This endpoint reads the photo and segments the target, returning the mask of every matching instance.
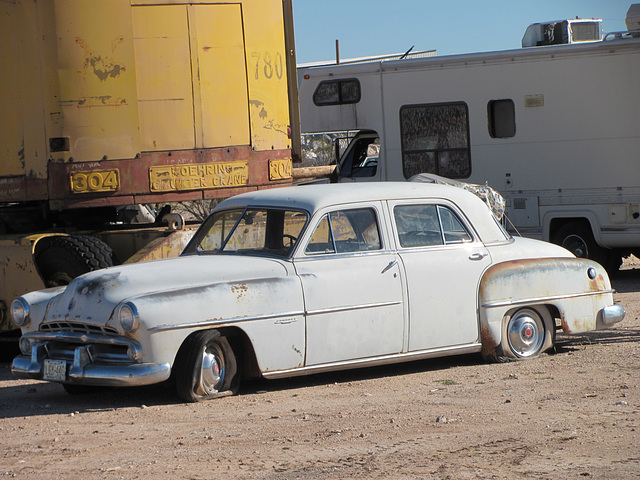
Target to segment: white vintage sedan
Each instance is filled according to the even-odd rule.
[[[275,378],[475,352],[493,361],[535,357],[553,346],[556,329],[571,333],[607,328],[623,319],[625,310],[613,301],[613,292],[605,269],[592,261],[576,258],[559,246],[508,235],[480,198],[458,187],[419,183],[309,185],[239,195],[222,202],[196,233],[179,258],[114,267],[86,274],[64,287],[28,293],[13,302],[12,317],[22,327],[21,352],[11,365],[14,376],[60,382],[72,393],[97,385],[114,386],[145,385],[172,379],[182,400],[196,401],[235,393],[242,375]]]

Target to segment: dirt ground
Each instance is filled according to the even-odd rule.
[[[475,355],[286,380],[245,383],[237,396],[196,404],[181,404],[173,392],[162,387],[110,390],[87,396],[68,396],[60,385],[12,379],[8,363],[0,363],[0,477],[22,478],[105,479],[169,478],[182,479],[341,479],[350,478],[425,479],[640,479],[640,262],[625,263],[624,270],[614,281],[616,299],[627,309],[627,318],[614,329],[575,336],[558,335],[557,352],[530,361],[488,365]]]

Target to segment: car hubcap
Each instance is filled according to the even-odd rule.
[[[512,350],[517,356],[526,357],[536,354],[541,348],[544,337],[544,327],[538,315],[530,311],[516,313],[509,323],[507,335],[509,344]]]
[[[202,363],[200,375],[200,381],[195,393],[202,395],[208,395],[217,393],[221,382],[224,377],[224,368],[216,351],[207,347],[206,346],[203,350]]]

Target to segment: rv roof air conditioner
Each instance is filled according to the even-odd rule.
[[[576,19],[572,20],[566,20],[537,23],[530,25],[527,29],[522,40],[522,47],[530,47],[579,43],[597,41],[602,39],[601,19]]]
[[[632,4],[629,9],[626,15],[625,21],[626,25],[628,31],[640,32],[640,4]]]

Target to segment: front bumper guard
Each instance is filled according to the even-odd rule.
[[[93,386],[138,386],[159,383],[169,378],[171,371],[170,365],[166,363],[160,364],[145,363],[117,364],[104,365],[91,363],[89,352],[85,346],[77,346],[74,351],[74,358],[72,362],[67,362],[66,380],[57,383],[64,383]],[[11,370],[15,378],[44,380],[44,361],[47,357],[46,346],[41,343],[32,345],[31,355],[21,355],[13,359]]]

